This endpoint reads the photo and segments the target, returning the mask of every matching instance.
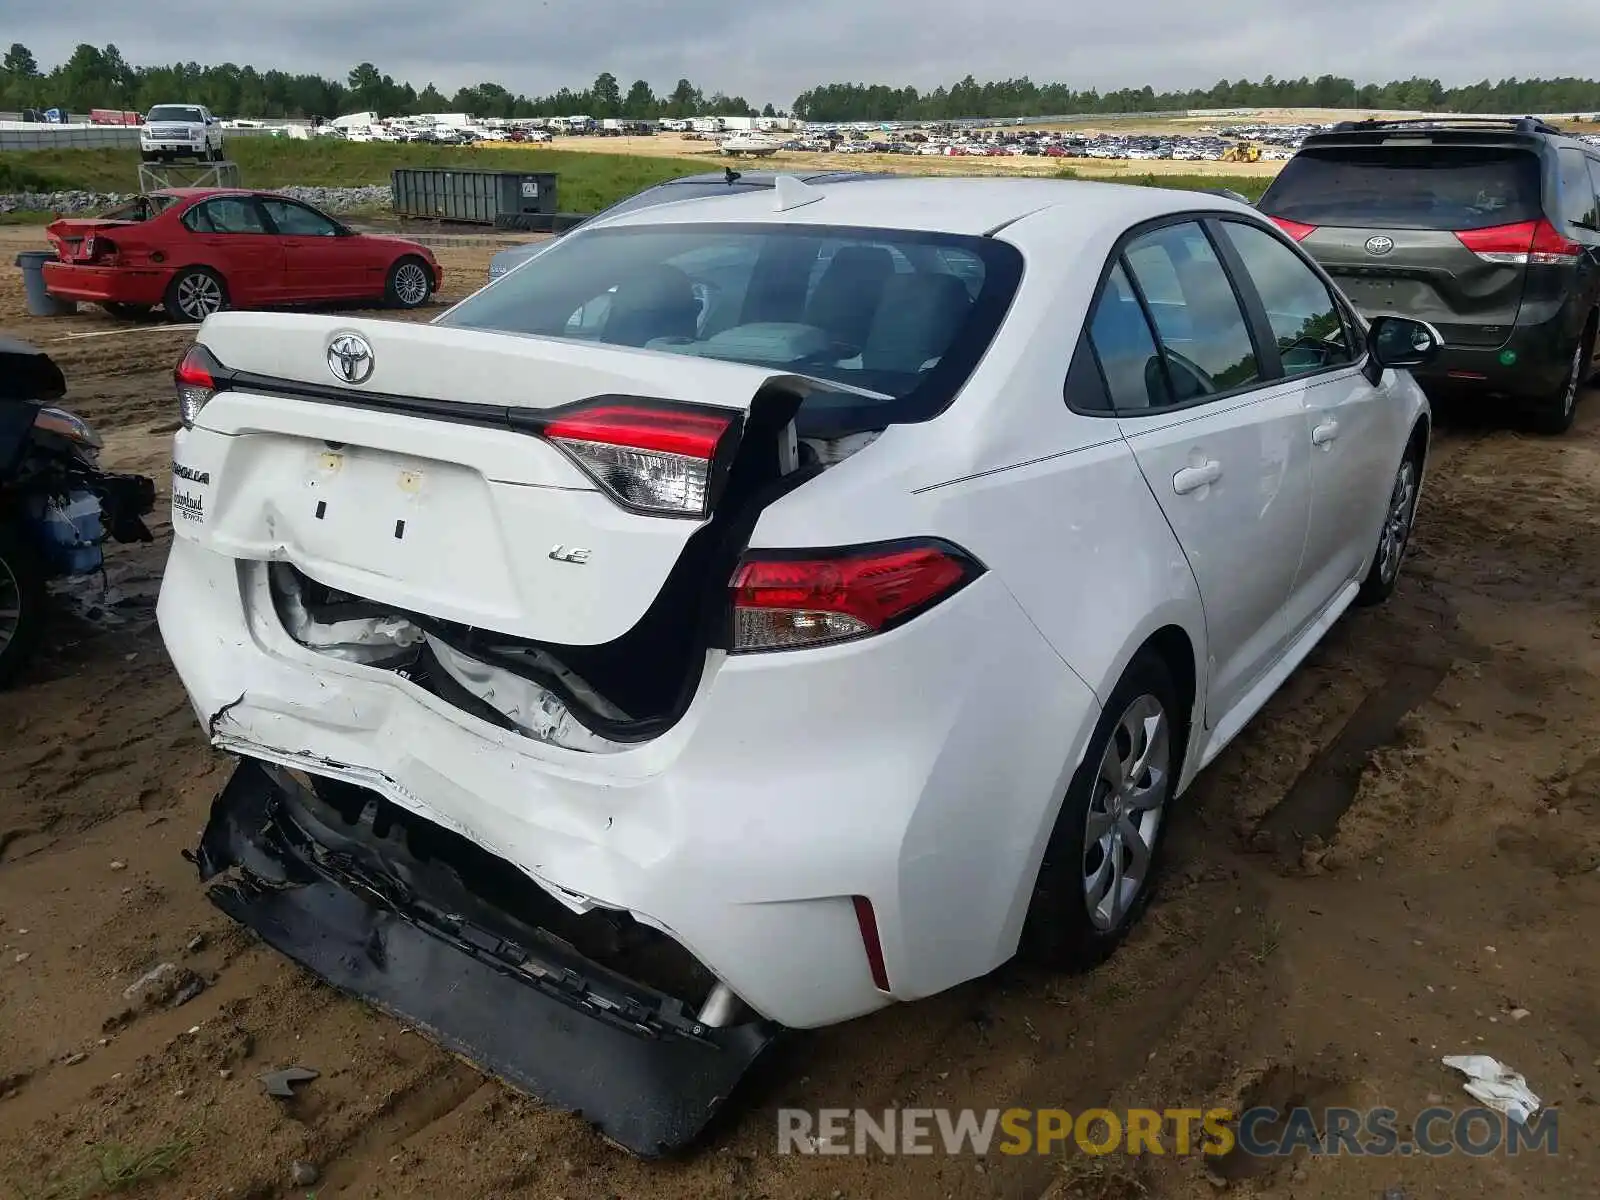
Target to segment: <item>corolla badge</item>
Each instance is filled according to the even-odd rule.
[[[331,373],[342,382],[350,384],[362,384],[370,378],[375,366],[372,348],[364,338],[356,334],[341,334],[330,343],[327,353],[327,364]]]
[[[1386,236],[1379,235],[1370,238],[1366,241],[1365,248],[1368,253],[1375,256],[1385,255],[1391,252],[1395,246],[1392,239]]]

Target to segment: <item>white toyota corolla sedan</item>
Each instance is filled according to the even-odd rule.
[[[1429,449],[1429,407],[1406,371],[1434,354],[1438,333],[1404,317],[1364,324],[1311,259],[1253,209],[1212,195],[1061,181],[900,178],[816,187],[785,177],[772,191],[671,203],[587,225],[429,323],[244,312],[212,316],[176,373],[183,420],[174,448],[173,544],[158,611],[166,645],[213,743],[242,757],[194,855],[214,901],[286,954],[645,1155],[688,1142],[777,1031],[835,1023],[989,973],[1021,950],[1069,968],[1095,964],[1125,936],[1147,902],[1170,809],[1349,606],[1383,601],[1396,585]]]

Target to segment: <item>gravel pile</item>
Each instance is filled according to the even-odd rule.
[[[0,194],[0,213],[25,212],[47,212],[67,216],[89,215],[132,201],[135,194],[58,191],[38,193],[31,192]],[[331,213],[347,212],[354,209],[391,205],[391,188],[386,185],[342,188],[330,187],[287,187],[274,190],[304,201]]]

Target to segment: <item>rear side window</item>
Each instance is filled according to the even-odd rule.
[[[1243,311],[1226,272],[1203,228],[1197,223],[1187,222],[1159,228],[1132,241],[1124,252],[1124,264],[1147,301],[1165,359],[1173,401],[1180,403],[1236,390],[1260,379],[1260,368]]]
[[[1129,284],[1127,276],[1119,262],[1110,273],[1091,319],[1090,339],[1106,383],[1112,406],[1120,412],[1166,405],[1171,401],[1159,352],[1143,311]]]
[[[1337,303],[1325,283],[1297,254],[1272,235],[1256,227],[1229,220],[1221,225],[1241,258],[1266,311],[1278,347],[1285,375],[1293,376],[1351,363],[1354,359]]]
[[[196,233],[227,234],[264,234],[268,232],[255,201],[247,197],[222,197],[199,204],[183,216],[183,223]]]
[[[1592,229],[1600,225],[1596,211],[1596,189],[1590,175],[1590,161],[1580,150],[1564,148],[1559,151],[1559,159],[1562,191],[1561,204],[1562,215],[1565,221]]]
[[[1263,197],[1259,207],[1266,214],[1312,225],[1461,231],[1535,220],[1542,216],[1540,161],[1533,151],[1511,148],[1438,146],[1308,149],[1290,160]]]
[[[1600,215],[1600,161],[1590,159],[1589,164],[1591,180],[1596,196],[1597,215]]]

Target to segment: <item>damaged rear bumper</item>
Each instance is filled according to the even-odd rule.
[[[678,1000],[607,970],[556,936],[428,884],[436,869],[342,830],[315,796],[288,772],[244,759],[214,804],[195,859],[213,904],[333,986],[391,1013],[483,1070],[544,1102],[579,1114],[627,1151],[649,1158],[685,1147],[697,1137],[780,1029],[761,1019],[717,1028],[701,1024]]]

